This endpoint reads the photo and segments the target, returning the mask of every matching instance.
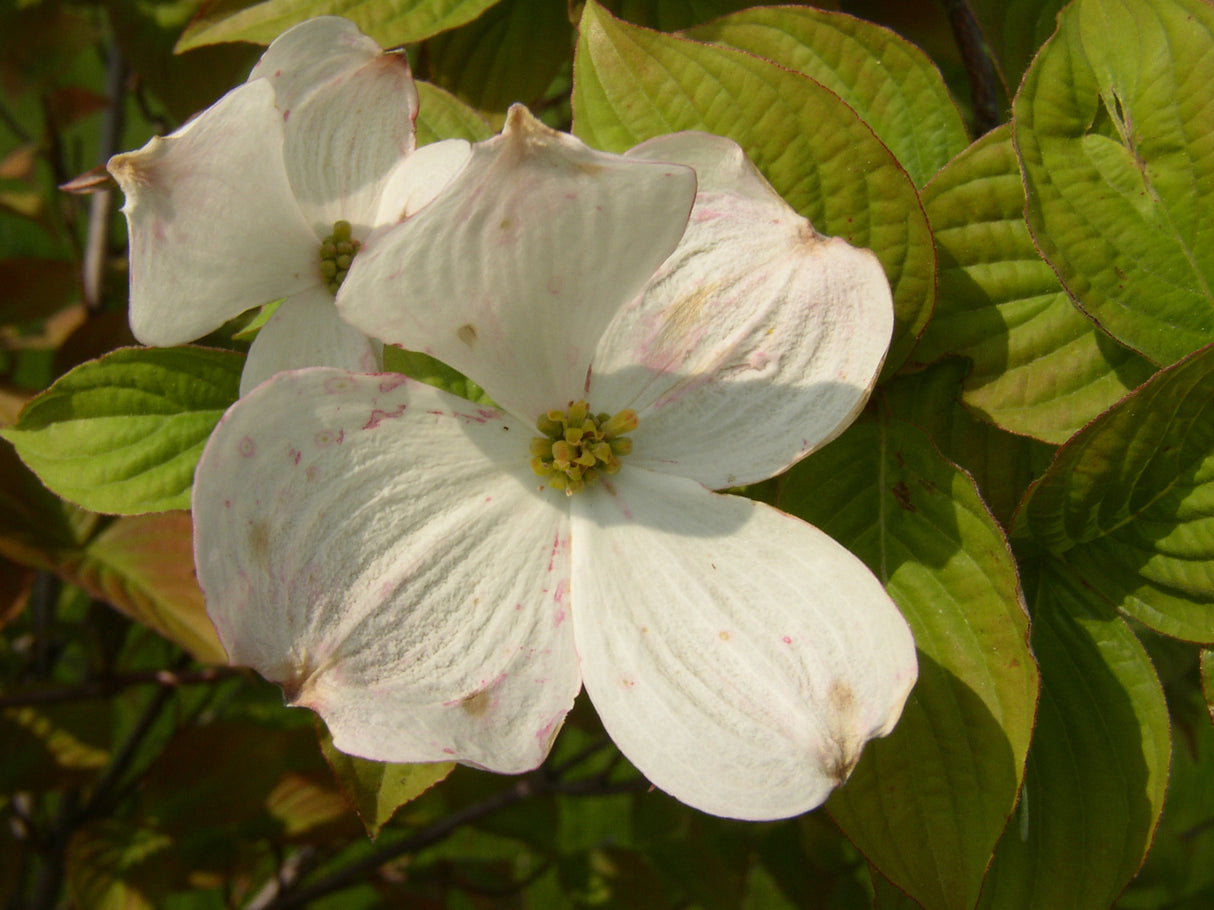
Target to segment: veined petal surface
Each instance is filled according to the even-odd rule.
[[[279,372],[313,366],[324,366],[364,373],[379,372],[382,368],[382,344],[344,322],[338,315],[332,296],[325,288],[313,287],[284,300],[258,333],[250,348],[241,378],[240,393],[242,397],[262,382]]]
[[[550,130],[516,104],[501,135],[474,146],[470,162],[439,197],[399,226],[372,237],[353,263],[338,302],[345,318],[368,333],[439,359],[481,385],[504,409],[527,420],[585,394],[587,372],[599,335],[621,306],[637,294],[680,239],[694,198],[695,174],[683,166],[633,160],[591,150],[573,137]]]
[[[284,123],[284,159],[290,184],[304,215],[319,238],[328,235],[337,219],[349,221],[355,228],[355,237],[363,238],[371,229],[385,184],[399,161],[415,148],[414,123],[419,103],[407,60],[402,54],[389,53],[376,55],[363,66],[321,83],[293,108],[280,107]]]
[[[471,155],[471,143],[462,139],[448,139],[435,142],[421,148],[401,160],[388,178],[373,223],[378,226],[390,226],[415,214],[438,195],[466,165]]]
[[[865,741],[891,731],[918,673],[910,628],[877,580],[858,559],[816,528],[757,502],[710,493],[692,481],[626,467],[607,486],[572,498],[574,624],[585,685],[606,729],[623,753],[657,786],[691,806],[715,814],[746,819],[791,817],[820,804],[849,774]]]
[[[361,375],[320,368],[279,374],[232,407],[214,432],[200,463],[194,487],[196,565],[212,619],[233,663],[251,666],[283,686],[288,702],[317,710],[343,752],[381,761],[408,762],[458,760],[508,774],[533,768],[542,761],[581,684],[568,609],[569,516],[562,503],[539,495],[527,463],[526,430],[500,414],[395,374]]]
[[[247,309],[289,295],[318,282],[318,240],[304,220],[287,180],[282,157],[282,126],[269,83],[259,81],[238,87],[194,120],[166,138],[154,138],[141,150],[116,156],[106,165],[127,196],[123,210],[129,224],[131,285],[130,324],[136,338],[147,345],[176,345],[198,338]]]
[[[374,40],[362,33],[352,21],[338,16],[320,16],[308,20],[286,30],[271,43],[250,73],[247,81],[266,80],[273,86],[277,104],[282,111],[292,110],[318,87],[332,80],[347,76],[369,63],[384,52]]]
[[[618,315],[600,342],[593,365],[590,395],[596,409],[634,408],[641,419],[630,464],[695,478],[712,489],[748,483],[772,476],[836,436],[863,406],[880,370],[893,330],[893,306],[887,279],[874,254],[821,235],[778,196],[736,144],[721,137],[689,132],[654,139],[630,151],[627,156],[694,165],[700,185],[683,241],[642,293]]]

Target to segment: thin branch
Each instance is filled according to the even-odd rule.
[[[47,843],[43,845],[44,862],[38,872],[32,897],[28,906],[29,910],[50,910],[57,905],[63,882],[64,867],[68,842],[75,829],[78,816],[78,790],[72,789],[63,794]]]
[[[307,887],[286,893],[255,910],[285,910],[304,906],[311,901],[363,882],[380,867],[404,855],[414,853],[440,842],[464,826],[533,797],[558,794],[577,796],[605,795],[623,792],[634,792],[649,787],[648,782],[638,779],[609,784],[593,780],[561,782],[547,779],[541,769],[521,778],[513,785],[480,802],[457,811],[426,828],[380,848]]]
[[[111,214],[113,191],[107,187],[91,195],[87,231],[83,257],[83,293],[85,306],[90,313],[98,312],[103,305],[102,294],[105,265],[108,256],[112,221]],[[125,63],[116,43],[110,43],[106,65],[106,93],[111,101],[103,119],[99,144],[99,160],[102,165],[120,150],[125,119],[125,97],[126,71]]]
[[[175,687],[161,687],[156,691],[131,731],[120,747],[101,778],[93,789],[87,802],[78,815],[77,821],[99,813],[105,806],[129,769],[140,746],[175,692]],[[176,669],[184,667],[190,660],[189,655],[183,655],[177,662]]]
[[[970,83],[975,135],[982,136],[1000,124],[998,82],[993,63],[977,21],[966,0],[944,0],[944,7]]]
[[[76,686],[53,689],[35,690],[23,693],[0,696],[0,708],[78,701],[105,699],[124,689],[140,685],[154,684],[163,688],[173,688],[189,685],[204,685],[241,675],[244,671],[238,668],[219,666],[187,672],[176,672],[169,670],[155,670],[134,672],[88,682]]]
[[[265,910],[283,893],[308,873],[315,864],[317,851],[315,847],[305,845],[286,858],[280,866],[275,877],[267,882],[260,890],[245,906],[245,910]]]

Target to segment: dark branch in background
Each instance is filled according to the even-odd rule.
[[[46,570],[40,570],[35,577],[28,608],[31,622],[33,648],[32,661],[32,669],[37,678],[41,679],[49,676],[61,645],[52,638],[51,631],[54,621],[56,606],[62,585],[58,576]]]
[[[83,292],[86,309],[92,314],[101,310],[105,265],[108,257],[111,226],[112,190],[107,188],[94,193],[90,200],[87,232],[83,255]],[[106,65],[106,93],[111,102],[104,115],[99,143],[99,163],[103,164],[119,151],[125,122],[126,66],[116,43],[110,43]]]
[[[38,848],[42,861],[28,910],[51,910],[58,906],[68,845],[75,832],[91,818],[109,811],[120,788],[148,734],[175,693],[175,687],[162,687],[157,690],[83,804],[78,789],[68,790],[62,797],[53,823]],[[190,658],[184,655],[174,667],[174,671],[184,669]]]
[[[554,778],[554,772],[542,767],[520,779],[513,785],[480,802],[456,811],[432,825],[378,849],[315,883],[297,890],[286,890],[267,903],[252,902],[244,910],[287,910],[304,906],[316,899],[365,882],[380,867],[404,855],[414,853],[438,843],[455,833],[459,828],[529,799],[552,795],[583,796],[598,796],[640,791],[650,788],[648,782],[640,778],[610,783],[601,777],[583,780],[563,781]],[[598,751],[601,745],[587,751],[586,756]]]
[[[991,57],[976,19],[966,0],[944,0],[944,7],[970,83],[975,136],[980,137],[1000,124],[998,82]]]
[[[153,684],[163,688],[174,688],[179,686],[207,684],[240,675],[245,672],[238,668],[219,666],[184,672],[175,672],[168,670],[153,670],[127,673],[88,682],[75,686],[53,689],[46,689],[0,696],[0,708],[89,700],[104,699],[133,686]]]
[[[79,814],[78,822],[108,810],[113,795],[122,782],[146,736],[176,691],[174,687],[161,687],[155,693],[128,736],[119,748],[99,781],[93,789],[87,802]],[[192,658],[184,654],[174,663],[173,672],[183,670]]]

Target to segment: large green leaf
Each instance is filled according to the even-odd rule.
[[[419,147],[441,139],[461,138],[473,142],[484,140],[493,135],[493,129],[480,113],[445,90],[430,83],[420,81],[416,83],[420,101],[416,125],[417,143]]]
[[[453,762],[418,764],[401,764],[377,762],[342,753],[333,746],[331,734],[321,725],[321,749],[347,799],[361,818],[369,836],[374,838],[399,808],[447,777],[456,766]]]
[[[1060,15],[1060,28],[1030,67],[1014,105],[1014,128],[1028,192],[1027,216],[1035,240],[1072,295],[1114,337],[1160,364],[1170,364],[1214,339],[1214,152],[1214,7],[1203,0],[1077,0]]]
[[[602,5],[618,18],[632,23],[668,32],[688,28],[722,15],[743,9],[754,4],[748,0],[608,0]]]
[[[817,80],[850,105],[890,150],[920,188],[968,143],[965,126],[938,70],[927,55],[888,29],[845,14],[800,7],[769,7],[744,10],[690,30],[689,37],[752,53]]]
[[[429,40],[425,48],[429,78],[485,113],[504,112],[511,103],[518,102],[537,108],[553,80],[567,64],[573,40],[572,30],[565,3],[533,0],[503,0],[475,21]]]
[[[970,5],[982,29],[982,35],[1001,72],[1010,97],[1015,91],[1036,52],[1055,30],[1057,12],[1065,5],[1066,0],[970,0]]]
[[[14,426],[0,430],[0,435],[12,442],[21,458],[53,493],[90,511],[126,514],[189,508],[194,468],[215,423],[237,397],[243,357],[227,351],[190,347],[165,349],[124,348],[73,369],[27,405]]]
[[[974,366],[965,381],[964,402],[985,418],[1010,431],[1059,444],[1154,373],[1151,363],[1111,339],[1075,308],[1050,266],[1039,257],[1024,219],[1024,193],[1009,127],[1004,126],[986,135],[948,165],[924,190],[923,199],[939,252],[940,276],[936,310],[912,358],[927,363],[950,354],[967,356]]]
[[[1107,910],[1142,863],[1163,805],[1171,750],[1167,703],[1148,656],[1123,619],[1098,615],[1083,588],[1048,564],[1041,571],[1033,607],[1033,647],[1041,668],[1042,688],[1037,722],[1018,810],[1000,842],[983,895],[983,910]]]
[[[898,725],[888,738],[869,743],[850,781],[829,800],[828,809],[850,839],[884,875],[928,908],[970,908],[976,901],[990,856],[1014,805],[1033,723],[1039,677],[1027,641],[1028,620],[1008,543],[980,499],[970,477],[942,458],[923,432],[901,421],[872,417],[857,422],[837,440],[788,472],[781,489],[778,505],[825,530],[864,560],[885,585],[909,621],[918,647],[920,676]]]
[[[1203,648],[1200,657],[1200,668],[1203,693],[1212,722],[1214,722],[1214,649],[1208,648]]]
[[[1160,373],[1061,447],[1048,472],[1029,492],[1014,529],[1017,536],[1028,535],[1055,554],[1062,554],[1079,579],[1107,602],[1164,634],[1196,641],[1214,642],[1214,349],[1213,345]]]
[[[351,20],[364,32],[386,48],[416,42],[473,20],[499,0],[380,0],[370,3],[365,0],[262,0],[232,11],[233,3],[218,3],[186,29],[175,49],[178,53],[204,45],[234,41],[268,44],[287,28],[312,17],[324,15],[339,15]]]
[[[574,132],[594,147],[621,152],[643,140],[679,130],[705,130],[737,140],[775,188],[797,210],[825,233],[844,237],[854,245],[872,249],[881,260],[893,288],[897,322],[884,373],[889,376],[905,359],[931,312],[935,291],[935,255],[926,219],[909,176],[853,110],[819,82],[744,52],[658,33],[621,23],[589,0],[582,15],[574,68]]]
[[[923,370],[897,376],[876,391],[876,399],[887,412],[926,431],[944,456],[968,472],[974,479],[985,503],[1003,527],[1010,527],[1014,514],[1031,482],[1043,473],[1052,459],[1054,448],[1031,438],[1015,435],[975,416],[961,402],[963,379],[969,371],[968,361],[952,356]]]
[[[1172,910],[1203,910],[1214,905],[1214,791],[1209,782],[1214,779],[1214,731],[1193,671],[1196,661],[1191,647],[1176,642],[1189,660],[1173,655],[1166,662],[1144,641],[1161,676],[1179,669],[1185,671],[1180,679],[1161,678],[1172,721],[1173,737],[1178,747],[1173,750],[1164,810],[1152,838],[1150,851],[1145,862],[1116,905],[1119,910],[1156,910],[1162,906]]]

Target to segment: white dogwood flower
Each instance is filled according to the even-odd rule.
[[[398,375],[311,369],[280,374],[235,405],[221,421],[200,462],[194,492],[197,568],[210,613],[231,659],[283,685],[288,702],[317,710],[344,752],[394,763],[454,760],[508,774],[538,766],[583,684],[618,748],[658,787],[706,812],[748,819],[786,818],[818,805],[849,775],[865,742],[893,728],[918,671],[910,629],[882,586],[859,560],[816,528],[759,502],[710,490],[771,477],[840,432],[867,399],[889,343],[893,317],[888,283],[874,256],[818,234],[784,203],[731,141],[691,132],[649,142],[623,157],[597,152],[514,109],[501,136],[475,146],[465,170],[420,214],[372,236],[337,298],[346,318],[362,330],[437,357],[481,384],[499,406],[483,407]]]
[[[333,304],[334,294],[360,244],[375,225],[397,220],[407,204],[420,205],[418,168],[431,179],[420,182],[436,191],[467,157],[468,143],[454,142],[431,147],[412,162],[417,95],[405,56],[384,51],[346,19],[320,16],[287,30],[268,47],[246,82],[169,136],[153,138],[143,149],[111,158],[108,168],[125,193],[130,240],[130,322],[135,338],[149,345],[176,345],[199,338],[251,307],[286,298],[254,340],[242,380],[242,393],[281,369],[317,364],[372,370],[379,368],[381,345],[341,321]]]

